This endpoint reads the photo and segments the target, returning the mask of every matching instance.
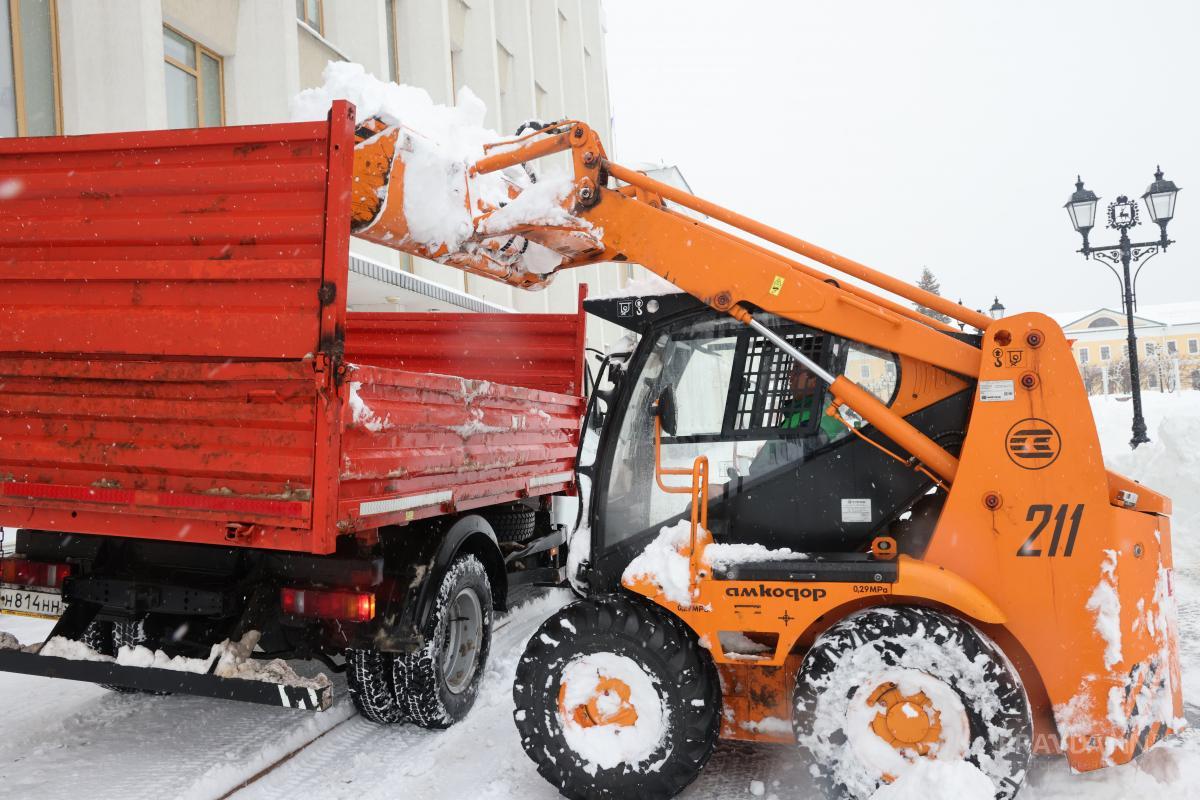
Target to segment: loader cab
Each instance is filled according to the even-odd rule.
[[[931,480],[882,452],[875,443],[891,444],[867,425],[856,432],[826,413],[832,402],[827,386],[754,330],[684,294],[655,297],[586,301],[587,311],[636,333],[638,342],[627,357],[613,360],[588,417],[595,461],[580,464],[590,490],[587,509],[592,536],[589,581],[595,589],[610,590],[618,586],[624,568],[662,528],[690,514],[690,496],[663,492],[654,484],[654,403],[668,388],[673,395],[677,420],[673,431],[661,435],[662,466],[689,467],[698,455],[709,460],[709,526],[716,541],[757,544],[823,556],[864,551],[876,535],[902,533],[921,500],[922,519],[937,499]],[[948,375],[939,391],[928,391],[928,365],[913,365],[922,376],[905,376],[903,361],[894,354],[760,312],[754,315],[828,372],[845,374],[888,405],[896,404],[903,389],[905,416],[921,430],[953,447],[965,428],[971,395],[967,383]],[[909,536],[908,551],[921,550],[920,536]]]

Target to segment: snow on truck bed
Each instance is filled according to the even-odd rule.
[[[472,213],[479,211],[479,202],[498,210],[480,225],[480,234],[499,234],[521,224],[565,225],[579,222],[560,205],[574,187],[570,176],[564,173],[540,175],[536,181],[520,165],[489,174],[471,175],[468,168],[487,154],[503,153],[503,143],[517,139],[484,127],[486,106],[467,86],[459,89],[454,106],[436,105],[424,89],[380,80],[354,62],[329,62],[323,73],[323,86],[300,92],[291,103],[291,115],[294,121],[324,120],[334,99],[347,99],[355,105],[357,123],[376,116],[390,127],[399,126],[407,136],[397,148],[404,165],[403,206],[410,239],[434,252],[443,242],[453,254],[476,232]],[[544,275],[562,263],[559,255],[531,242],[527,245],[539,255],[527,259],[524,265]],[[387,185],[379,190],[386,204],[389,200]],[[486,145],[502,145],[485,151]],[[521,191],[514,200],[512,190]]]

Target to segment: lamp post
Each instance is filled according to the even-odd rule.
[[[989,309],[989,314],[993,320],[998,320],[1003,317],[1006,310],[1005,306],[1002,305],[998,299],[998,296],[995,296],[993,305]]]
[[[1118,279],[1127,321],[1127,337],[1133,410],[1131,447],[1136,448],[1139,444],[1149,442],[1142,410],[1136,336],[1134,326],[1134,311],[1136,307],[1136,281],[1142,266],[1131,274],[1131,265],[1147,260],[1173,243],[1167,236],[1167,225],[1173,217],[1176,197],[1179,189],[1172,181],[1164,180],[1162,170],[1158,168],[1153,182],[1142,196],[1151,218],[1160,227],[1160,238],[1153,242],[1132,243],[1127,231],[1139,224],[1139,208],[1136,201],[1120,194],[1107,208],[1107,226],[1119,232],[1119,244],[1099,247],[1089,244],[1089,233],[1094,226],[1098,196],[1084,187],[1082,179],[1077,177],[1076,188],[1065,205],[1074,227],[1082,237],[1083,245],[1079,252],[1084,256],[1105,263]],[[1123,269],[1123,275],[1114,268],[1119,261]]]

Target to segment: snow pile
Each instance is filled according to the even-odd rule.
[[[637,556],[627,565],[621,580],[627,585],[645,579],[657,585],[665,597],[681,607],[690,607],[692,600],[691,593],[689,559],[680,550],[689,546],[691,537],[691,523],[687,520],[681,520],[674,525],[662,527],[656,538]]]
[[[481,233],[503,233],[521,225],[545,225],[568,226],[578,222],[562,205],[574,190],[574,182],[570,176],[563,175],[555,178],[545,179],[523,190],[520,195],[482,221],[479,227]]]
[[[362,383],[353,381],[348,383],[348,405],[352,412],[354,423],[372,432],[380,432],[389,427],[389,422],[385,419],[379,419],[372,410],[365,403],[360,394]]]
[[[659,750],[668,729],[669,711],[662,703],[654,678],[628,657],[606,652],[588,654],[572,660],[563,670],[561,682],[565,690],[560,706],[567,711],[557,713],[566,743],[585,763],[585,769],[594,776],[597,769],[611,770],[621,764],[637,767],[651,758]],[[632,706],[637,716],[636,721],[628,725],[606,724],[582,726],[575,718],[573,710],[589,703],[593,698],[601,718],[611,718]],[[620,696],[609,680],[622,682],[629,690],[628,699]]]
[[[973,764],[963,761],[947,761],[936,759],[919,759],[902,773],[893,783],[882,786],[871,795],[871,800],[993,800],[995,791],[990,780]]]
[[[1168,394],[1148,392],[1143,395],[1144,410],[1151,442],[1131,451],[1128,442],[1130,437],[1131,403],[1118,401],[1112,397],[1092,397],[1092,409],[1101,437],[1101,445],[1106,464],[1112,469],[1170,497],[1174,505],[1172,517],[1172,537],[1177,567],[1183,569],[1200,568],[1200,392],[1190,390]]]
[[[323,673],[314,678],[302,678],[284,661],[277,659],[264,662],[252,660],[252,654],[260,636],[258,631],[250,631],[238,643],[228,640],[212,645],[210,655],[204,659],[170,656],[162,651],[139,646],[122,646],[115,658],[94,651],[84,643],[59,636],[54,637],[41,646],[38,654],[74,660],[109,662],[124,666],[162,669],[199,674],[210,673],[218,677],[261,681],[313,688],[322,688],[330,685],[329,678]]]
[[[476,231],[474,215],[486,209],[498,209],[480,225],[480,234],[500,234],[515,226],[527,224],[580,225],[562,206],[574,187],[569,177],[544,178],[536,184],[520,165],[487,174],[472,174],[470,167],[487,154],[484,146],[513,140],[483,126],[487,107],[467,86],[460,89],[453,107],[436,104],[425,90],[378,79],[354,62],[329,62],[323,73],[323,86],[302,91],[290,103],[293,120],[324,120],[334,99],[346,99],[355,105],[357,123],[376,116],[388,127],[375,137],[396,136],[396,154],[403,164],[403,211],[410,241],[434,255],[444,244],[449,255],[463,250]],[[554,271],[562,257],[533,242],[522,244],[523,266],[542,275]],[[389,189],[387,185],[377,190],[386,207]],[[394,243],[403,249],[407,242]],[[371,229],[372,222],[359,232]]]
[[[684,518],[673,525],[661,528],[657,537],[627,566],[623,576],[623,582],[634,583],[644,579],[656,584],[667,599],[682,607],[691,606],[690,567],[686,551],[691,541],[691,521]],[[770,549],[761,545],[709,543],[703,550],[703,562],[712,569],[727,569],[735,564],[757,561],[804,559],[806,555],[786,548]]]
[[[808,558],[806,554],[794,551],[787,548],[770,549],[762,545],[752,544],[730,544],[712,543],[704,550],[704,562],[714,569],[724,570],[741,563],[768,561],[777,561]]]
[[[793,728],[791,720],[770,716],[757,720],[751,720],[740,723],[741,728],[750,732],[776,736],[792,736]]]
[[[1105,643],[1105,667],[1110,670],[1122,660],[1121,605],[1117,589],[1116,571],[1118,554],[1113,550],[1105,550],[1105,559],[1101,566],[1101,577],[1087,603],[1086,608],[1096,614],[1095,629]]]
[[[487,106],[465,86],[459,90],[454,106],[436,105],[424,89],[383,81],[367,73],[362,65],[349,62],[329,62],[323,72],[323,86],[301,91],[291,102],[291,115],[297,121],[324,119],[334,99],[347,99],[356,106],[356,123],[378,116],[389,128],[401,125],[403,136],[397,147],[404,164],[404,211],[412,240],[433,248],[443,242],[453,252],[473,233],[467,175],[468,166],[483,157],[485,144],[505,138],[483,126]],[[528,185],[528,178],[522,169],[516,168],[471,179],[473,198],[496,206],[508,199],[508,185]]]
[[[682,289],[656,274],[651,273],[641,278],[630,281],[620,288],[592,296],[588,299],[614,299],[618,298],[658,296],[682,293]]]

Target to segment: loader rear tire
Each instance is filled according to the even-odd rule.
[[[805,656],[794,692],[793,720],[798,746],[818,787],[830,798],[868,798],[917,757],[933,757],[969,761],[990,780],[997,800],[1011,800],[1017,793],[1029,768],[1033,725],[1029,703],[1018,673],[1000,649],[972,625],[952,616],[921,608],[900,606],[865,610],[847,617],[822,634]],[[921,731],[910,736],[914,719]]]
[[[624,595],[608,595],[572,603],[547,620],[530,640],[519,663],[514,684],[515,720],[524,748],[542,776],[568,798],[595,800],[665,799],[675,796],[697,777],[713,751],[719,733],[722,703],[720,683],[713,661],[684,622],[645,601]]]

